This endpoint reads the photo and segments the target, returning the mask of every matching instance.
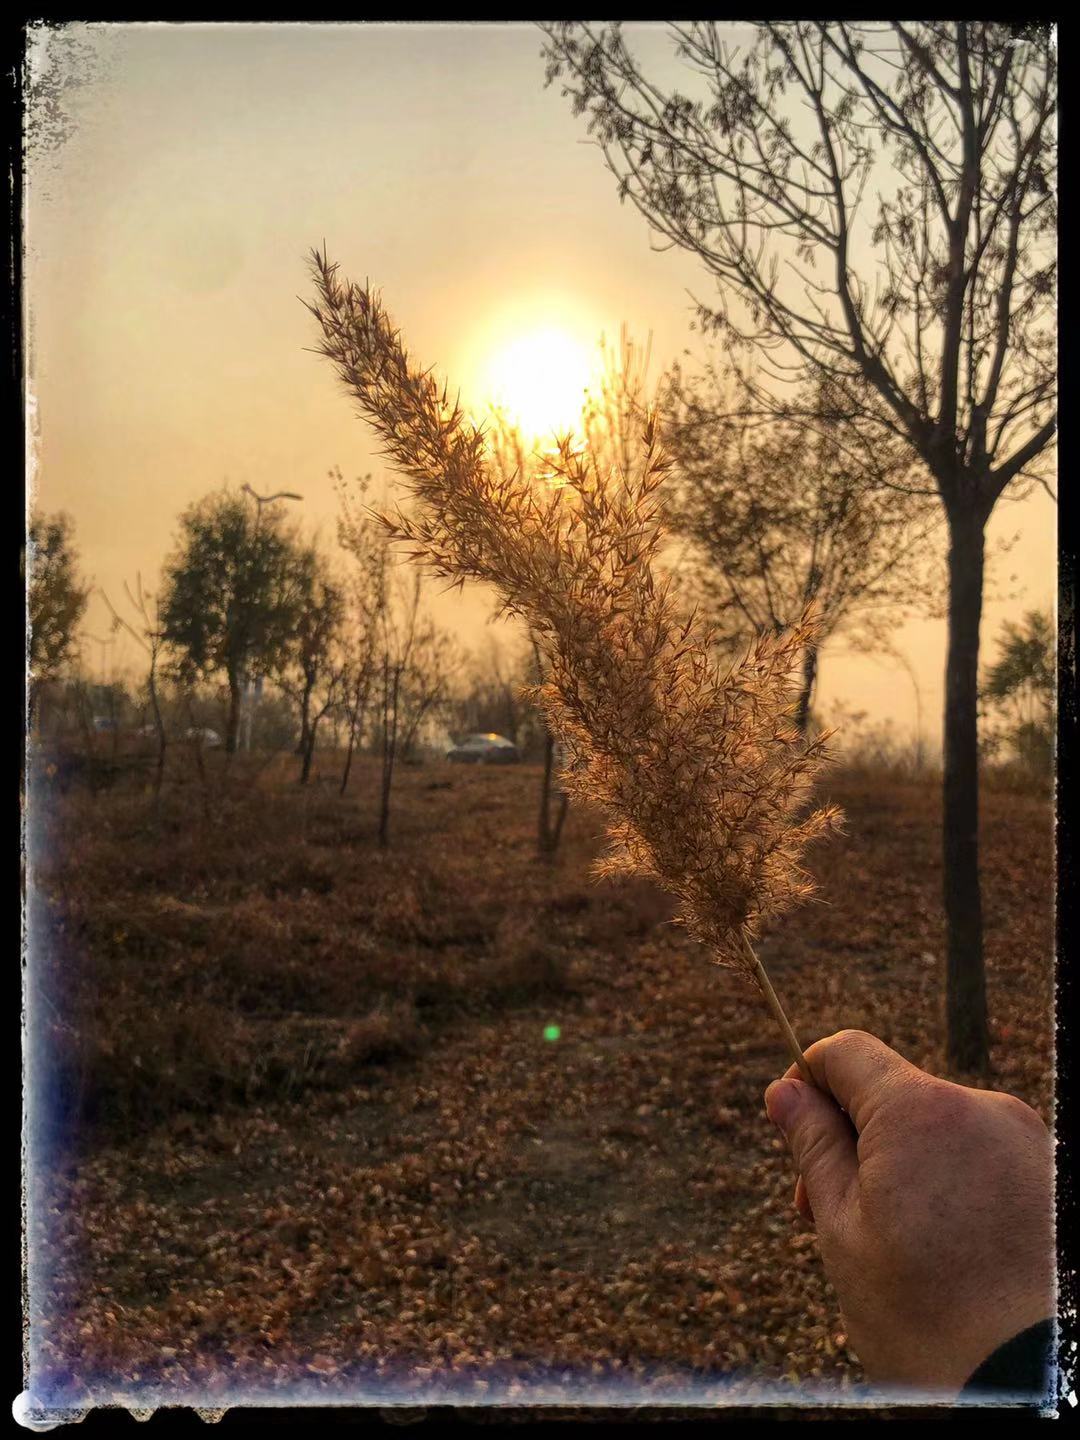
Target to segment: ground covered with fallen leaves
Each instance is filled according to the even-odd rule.
[[[598,847],[599,819],[574,812],[554,863],[535,858],[536,768],[402,768],[389,849],[374,845],[375,772],[362,767],[342,800],[330,775],[302,790],[288,772],[240,763],[208,791],[169,787],[158,811],[141,788],[38,790],[31,837],[30,1006],[34,1166],[28,1189],[32,1391],[52,1404],[225,1405],[246,1398],[439,1402],[715,1399],[720,1393],[792,1403],[856,1395],[861,1378],[807,1224],[795,1217],[791,1160],[763,1112],[762,1090],[788,1063],[759,998],[669,926],[668,902],[644,884],[592,885],[586,870]],[[825,788],[846,809],[848,833],[811,854],[821,900],[790,916],[763,941],[762,954],[804,1043],[846,1026],[872,1030],[915,1062],[943,1075],[939,784],[834,773]],[[984,798],[984,892],[994,1085],[1017,1093],[1050,1120],[1052,1073],[1052,816],[1047,798],[989,789]]]

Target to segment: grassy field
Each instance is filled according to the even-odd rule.
[[[329,775],[301,790],[291,765],[233,766],[214,755],[207,783],[167,787],[159,815],[140,786],[42,791],[34,807],[31,996],[33,1090],[39,1161],[29,1193],[35,1392],[63,1403],[126,1397],[131,1404],[210,1403],[238,1392],[320,1400],[357,1392],[487,1400],[631,1386],[656,1401],[735,1374],[737,1394],[857,1388],[860,1378],[807,1227],[793,1212],[791,1162],[762,1109],[762,1090],[788,1063],[761,1003],[733,974],[714,968],[669,920],[668,901],[644,884],[594,885],[588,875],[599,819],[574,811],[553,864],[535,858],[536,768],[402,768],[389,850],[374,845],[377,774],[361,764],[343,801]],[[766,937],[761,950],[804,1043],[846,1026],[872,1030],[915,1062],[943,1075],[939,795],[936,785],[834,773],[826,789],[848,812],[848,834],[810,855],[822,894]],[[1050,1116],[1052,1075],[1052,826],[1047,800],[990,791],[984,799],[984,880],[994,1082]]]

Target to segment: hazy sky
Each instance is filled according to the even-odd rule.
[[[537,330],[558,330],[582,356],[626,322],[637,337],[652,333],[654,375],[687,348],[698,355],[690,291],[708,298],[711,284],[688,254],[656,250],[643,218],[618,202],[615,184],[557,86],[545,90],[540,32],[518,25],[80,25],[37,37],[32,58],[49,105],[33,111],[26,189],[26,263],[31,411],[39,503],[72,513],[84,569],[119,602],[122,581],[139,570],[151,589],[183,506],[223,482],[303,492],[302,519],[333,544],[337,501],[327,471],[338,464],[347,475],[382,469],[366,431],[313,346],[314,324],[297,297],[310,294],[305,253],[324,239],[346,275],[377,284],[416,356],[448,376],[471,404],[485,402],[508,346]],[[998,506],[990,541],[1021,535],[992,571],[998,590],[1019,596],[987,605],[984,640],[1016,609],[1050,604],[1056,588],[1056,508],[1040,491],[1023,504]],[[915,717],[913,682],[898,664],[850,655],[839,638],[824,654],[819,701],[826,711],[839,700],[908,728]],[[921,684],[925,739],[939,744],[945,626],[927,620],[906,626],[897,638]],[[445,616],[479,650],[486,600],[441,601]],[[654,72],[678,70],[662,27],[645,27],[637,46]],[[106,635],[107,611],[95,595],[87,617],[87,633]],[[114,648],[115,662],[135,661],[134,645]]]

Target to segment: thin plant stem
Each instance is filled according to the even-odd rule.
[[[759,986],[763,996],[782,1032],[789,1051],[804,1081],[812,1085],[816,1084],[798,1040],[762,963],[749,940],[744,938],[744,942],[748,957],[751,962],[754,977]]]

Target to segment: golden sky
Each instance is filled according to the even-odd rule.
[[[38,30],[31,50],[36,77],[58,105],[36,111],[27,164],[25,223],[29,390],[36,491],[43,507],[72,513],[84,568],[119,604],[122,582],[139,571],[151,589],[182,507],[221,483],[300,491],[302,521],[332,545],[337,506],[328,470],[339,464],[346,475],[382,469],[367,434],[313,346],[314,324],[297,297],[309,295],[305,253],[324,240],[346,274],[380,287],[414,354],[449,377],[469,404],[485,404],[505,351],[536,331],[556,332],[568,366],[626,323],[637,338],[651,334],[654,376],[687,348],[698,355],[690,291],[707,298],[711,285],[690,255],[655,249],[643,218],[618,202],[614,181],[556,86],[545,90],[540,33],[527,25],[213,25],[152,23]],[[1051,603],[1056,587],[1056,510],[1040,491],[1019,505],[999,505],[989,536],[1020,538],[994,567],[998,590],[1016,597],[987,604],[984,639],[1015,610]],[[826,712],[838,701],[909,728],[915,715],[913,682],[898,664],[850,655],[840,639],[823,656],[820,701]],[[897,640],[918,676],[927,742],[939,744],[944,637],[941,621],[906,625]],[[440,600],[446,621],[479,651],[486,601]],[[653,71],[678,72],[662,27],[633,27],[638,52]],[[107,611],[95,595],[86,631],[106,635]],[[134,645],[117,641],[113,664],[134,663]]]

